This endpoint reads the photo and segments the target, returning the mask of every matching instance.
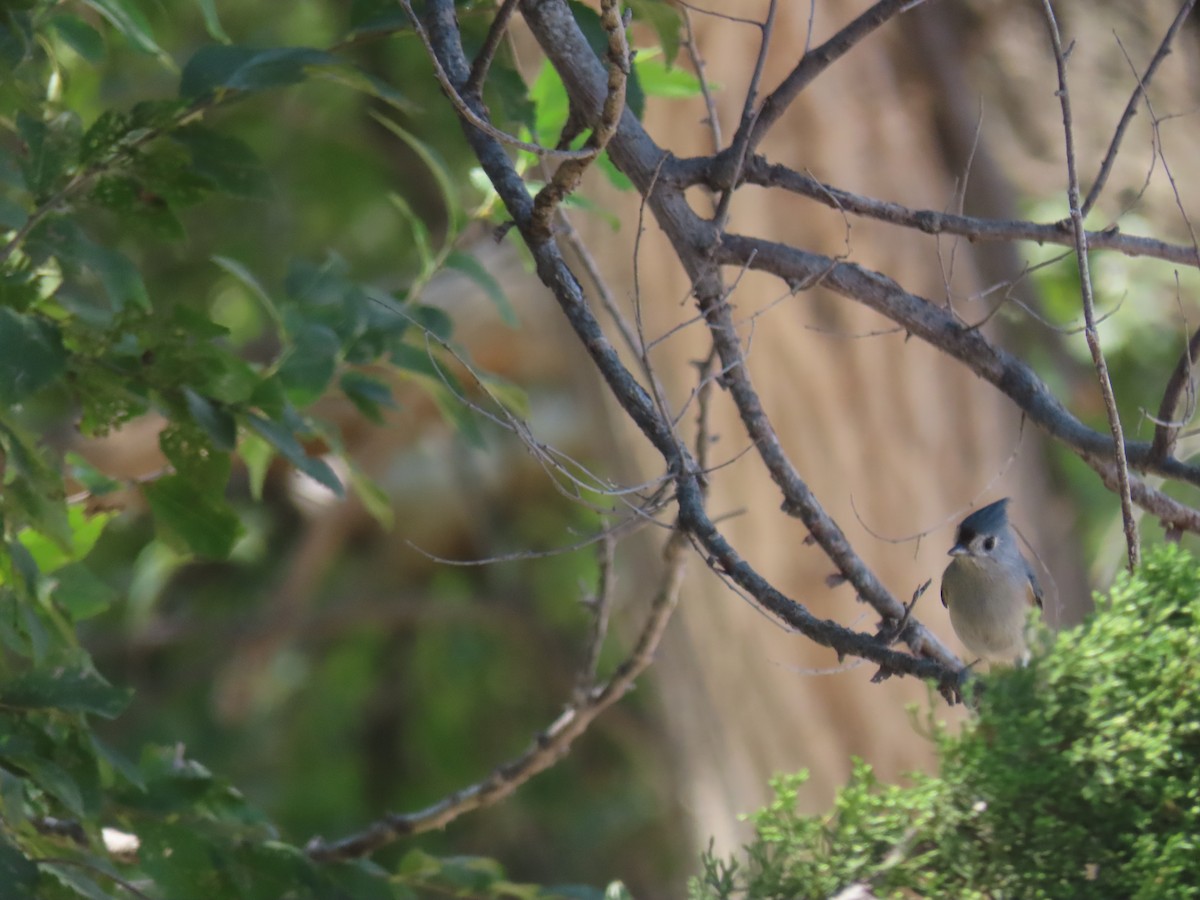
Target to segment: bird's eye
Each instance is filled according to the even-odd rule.
[[[988,536],[983,539],[982,546],[985,551],[992,551],[996,545],[996,538],[993,536]]]

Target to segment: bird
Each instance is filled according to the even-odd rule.
[[[948,608],[952,626],[967,650],[981,660],[991,663],[1025,663],[1028,659],[1027,625],[1031,609],[1043,609],[1043,594],[1033,569],[1021,552],[1007,517],[1008,497],[987,505],[968,516],[958,526],[955,544],[949,551],[952,560],[943,573],[941,588],[942,604]]]

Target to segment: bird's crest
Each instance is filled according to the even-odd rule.
[[[976,511],[962,521],[958,527],[957,538],[958,543],[965,546],[979,534],[998,534],[1007,523],[1006,507],[1010,498],[1003,498],[988,505]]]

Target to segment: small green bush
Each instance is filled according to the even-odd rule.
[[[1174,545],[1154,550],[1136,575],[1121,578],[1084,626],[1060,633],[1026,668],[999,671],[980,679],[979,712],[957,737],[938,730],[939,778],[920,776],[908,787],[881,786],[861,762],[827,816],[800,816],[794,800],[804,774],[775,779],[776,801],[753,817],[757,835],[744,860],[704,859],[704,873],[690,885],[693,900],[733,898],[826,898],[857,882],[880,897],[967,898],[1131,898],[1135,900],[1200,897],[1200,562]]]

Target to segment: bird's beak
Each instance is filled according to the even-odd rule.
[[[956,557],[959,556],[968,555],[969,551],[967,547],[961,544],[956,544],[948,551],[948,555]]]

